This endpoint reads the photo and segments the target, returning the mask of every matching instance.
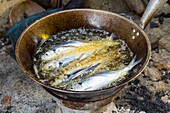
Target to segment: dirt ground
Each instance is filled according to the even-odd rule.
[[[163,17],[154,18],[149,26],[145,30],[151,42],[152,46],[152,54],[151,59],[149,63],[144,72],[126,86],[121,93],[115,100],[116,109],[118,113],[170,113],[170,17]],[[0,48],[0,113],[54,113],[56,108],[56,102],[53,97],[44,90],[40,85],[36,83],[27,76],[20,68],[15,61],[6,51],[11,48],[11,45],[7,45]],[[170,7],[168,4],[165,9],[161,10],[162,11],[158,14],[170,12]],[[0,35],[0,36],[4,36],[4,30]],[[0,45],[3,45],[1,37]]]

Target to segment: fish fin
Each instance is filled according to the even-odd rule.
[[[84,71],[88,68],[86,67],[82,67],[84,68],[81,68],[69,74],[68,73],[68,77],[66,81],[68,81],[77,77],[78,76],[80,75],[78,73],[82,71]],[[78,75],[77,76],[77,74],[78,74]]]
[[[85,72],[77,76],[81,76],[82,77],[89,74],[97,68],[100,64],[101,63],[98,63],[94,65],[90,65],[88,69],[87,67],[86,70],[84,71]],[[75,77],[71,78],[73,79],[77,78]]]
[[[110,40],[112,40],[117,37],[116,36],[114,33],[110,33],[112,34],[107,38]]]

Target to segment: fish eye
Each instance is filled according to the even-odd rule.
[[[49,69],[53,68],[51,67],[53,66],[49,66]]]
[[[79,82],[81,83],[77,83],[80,85],[82,85],[82,82]]]
[[[60,67],[63,63],[61,62],[59,62]]]

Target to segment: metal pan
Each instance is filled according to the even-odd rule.
[[[129,82],[138,76],[145,68],[148,63],[150,56],[151,50],[151,46],[148,38],[142,28],[146,26],[157,11],[163,4],[167,0],[150,0],[148,7],[144,15],[141,20],[141,27],[126,18],[121,16],[117,14],[99,10],[89,9],[76,9],[63,11],[52,14],[45,17],[37,21],[28,27],[22,34],[18,40],[16,46],[16,58],[19,65],[26,74],[32,79],[43,86],[55,95],[60,98],[73,101],[88,102],[96,101],[112,97]],[[135,68],[136,71],[131,73],[131,77],[126,80],[120,84],[114,87],[110,87],[102,90],[78,92],[74,91],[69,91],[58,89],[54,87],[49,86],[43,83],[36,78],[34,73],[32,61],[33,59],[32,57],[34,53],[36,46],[33,37],[36,36],[40,38],[43,33],[50,35],[54,35],[59,32],[75,28],[81,28],[79,27],[92,28],[97,28],[116,33],[117,36],[125,41],[133,52],[133,53],[137,55],[137,59],[143,59]]]

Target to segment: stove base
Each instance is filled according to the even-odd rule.
[[[98,108],[100,109],[93,111],[95,110],[77,110],[69,108],[68,108],[64,106],[60,103],[57,101],[57,105],[56,108],[55,113],[110,113],[117,112],[117,109],[114,102],[112,102],[106,105],[101,108]]]

